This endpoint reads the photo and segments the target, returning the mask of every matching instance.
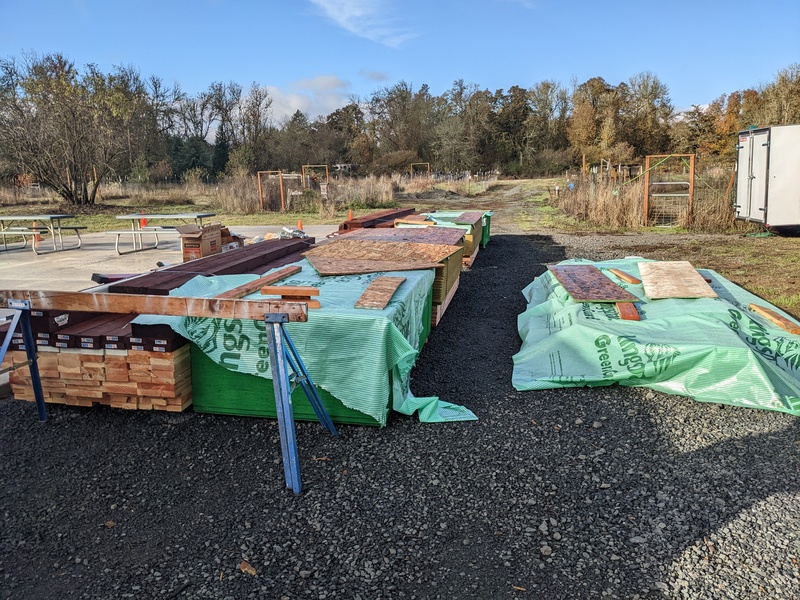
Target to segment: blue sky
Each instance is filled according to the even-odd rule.
[[[642,71],[652,71],[668,86],[673,104],[680,110],[707,103],[722,94],[771,82],[779,70],[800,61],[800,0],[676,0],[658,3],[622,0],[614,2],[547,0],[159,0],[0,0],[0,58],[19,57],[26,52],[63,54],[80,66],[92,62],[107,72],[117,65],[133,65],[145,78],[154,75],[194,95],[215,82],[237,82],[247,89],[254,83],[269,87],[277,122],[299,109],[314,117],[346,104],[351,97],[366,99],[376,90],[404,80],[417,88],[426,83],[434,95],[442,94],[457,78],[493,91],[517,85],[527,88],[548,78],[568,87],[598,75],[614,85]]]

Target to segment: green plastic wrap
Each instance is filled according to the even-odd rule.
[[[514,357],[512,384],[517,390],[530,390],[618,384],[625,386],[641,386],[706,402],[780,411],[800,416],[800,336],[788,333],[749,309],[750,302],[765,306],[790,319],[789,315],[710,270],[701,270],[719,298],[646,300],[642,284],[628,284],[609,274],[613,281],[640,299],[636,304],[641,321],[620,320],[613,303],[576,303],[550,272],[546,272],[522,291],[528,302],[527,310],[518,317],[518,329],[523,346]],[[638,263],[646,261],[640,257],[594,263],[580,259],[565,261],[559,264],[591,264],[605,272],[614,267],[639,277]]]
[[[296,263],[302,272],[280,281],[283,286],[313,286],[319,288],[322,308],[309,310],[307,323],[289,323],[285,325],[315,384],[330,393],[347,407],[367,414],[382,426],[386,424],[389,402],[395,411],[409,415],[417,412],[423,422],[475,420],[475,415],[466,408],[442,401],[437,397],[415,398],[410,391],[410,373],[418,355],[426,309],[434,275],[432,270],[395,272],[390,274],[406,278],[384,310],[356,309],[353,305],[366,288],[380,273],[345,276],[321,277],[305,259]],[[156,315],[141,315],[135,321],[142,324],[167,323],[172,329],[193,342],[213,361],[229,370],[271,379],[265,324],[258,320],[168,317]],[[198,276],[170,293],[175,296],[198,297],[214,297],[223,292],[256,279],[260,275],[227,275],[209,278]],[[246,298],[265,299],[257,292]]]

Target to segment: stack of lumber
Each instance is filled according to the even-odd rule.
[[[464,265],[468,267],[473,264],[481,244],[483,232],[483,225],[484,211],[468,211],[455,215],[449,214],[439,215],[435,212],[426,214],[439,222],[439,226],[447,227],[447,225],[442,225],[442,222],[449,223],[456,225],[466,225],[470,226],[470,230],[464,235],[464,254],[463,259]]]
[[[315,238],[275,239],[267,240],[225,252],[193,260],[109,285],[108,292],[115,293],[159,295],[168,295],[171,290],[179,287],[198,275],[218,275],[260,273],[272,268],[295,262],[301,258],[300,253],[315,243]]]
[[[191,404],[192,394],[190,356],[189,345],[169,353],[130,350],[118,350],[38,347],[38,364],[45,402],[87,407],[103,405],[115,408],[180,412]],[[14,397],[22,400],[35,401],[29,367],[25,366],[10,372],[9,379]],[[2,367],[24,363],[27,359],[25,351],[15,350],[7,354]]]
[[[339,226],[339,231],[342,232],[365,228],[393,228],[395,219],[401,218],[415,213],[415,208],[403,208],[401,209],[390,209],[373,213],[343,222]]]

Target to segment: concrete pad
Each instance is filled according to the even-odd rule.
[[[0,289],[78,291],[97,286],[91,279],[93,273],[116,274],[138,274],[157,269],[157,263],[174,264],[183,262],[179,237],[160,237],[158,248],[119,256],[115,250],[115,236],[102,233],[82,234],[83,243],[81,248],[36,255],[28,248],[17,248],[4,251],[0,249]],[[284,229],[280,226],[229,226],[230,231],[251,238],[269,233],[278,234]],[[337,229],[338,225],[313,225],[304,227],[306,233],[320,241]],[[64,235],[65,246],[75,245],[75,236]],[[49,239],[41,242],[42,252],[48,249]]]

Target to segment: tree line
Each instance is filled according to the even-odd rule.
[[[215,82],[194,96],[154,76],[144,77],[133,66],[118,66],[106,74],[93,64],[79,68],[61,53],[6,58],[0,61],[0,177],[32,177],[73,204],[93,204],[101,182],[112,180],[151,182],[199,178],[211,180],[268,170],[298,171],[303,164],[345,165],[356,174],[381,174],[408,170],[411,162],[426,162],[441,173],[494,171],[507,176],[551,175],[585,162],[634,163],[646,155],[669,152],[696,153],[704,158],[730,162],[735,156],[735,133],[750,126],[800,123],[800,62],[780,71],[772,82],[757,88],[730,92],[705,105],[676,114],[667,86],[653,73],[643,72],[615,85],[598,76],[566,87],[549,79],[527,88],[516,86],[494,92],[458,79],[443,95],[433,95],[426,84],[416,89],[405,80],[377,90],[367,99],[355,99],[325,116],[310,117],[299,110],[281,123],[272,116],[272,99],[264,85]]]

